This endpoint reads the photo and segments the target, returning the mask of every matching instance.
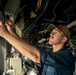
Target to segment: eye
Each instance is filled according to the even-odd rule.
[[[59,31],[55,31],[55,35],[58,35],[59,37],[60,33]]]

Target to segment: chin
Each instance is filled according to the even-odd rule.
[[[52,42],[49,41],[49,44],[52,45]]]

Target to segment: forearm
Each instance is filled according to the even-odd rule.
[[[18,37],[20,36],[14,31],[12,32],[10,32],[13,36]]]
[[[38,62],[39,64],[40,58],[40,54],[39,50],[25,41],[19,37],[17,37],[9,33],[6,34],[5,33],[3,37],[12,45],[20,52],[24,55],[28,57],[30,59],[35,62]]]

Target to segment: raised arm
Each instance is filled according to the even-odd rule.
[[[5,27],[5,23],[4,25],[0,20],[0,36],[4,38],[13,46],[21,53],[26,56],[33,61],[39,63],[40,61],[40,53],[38,49],[28,43],[26,43],[28,42],[24,40],[18,36],[14,36],[14,33],[13,35],[8,31],[6,25]]]

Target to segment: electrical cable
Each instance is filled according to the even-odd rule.
[[[24,5],[18,12],[18,13],[27,6],[28,5]]]
[[[56,8],[60,2],[62,0],[59,0],[55,6],[52,12],[53,12],[54,16],[55,17],[51,20],[53,20],[57,17],[56,16],[55,12],[54,12]]]
[[[25,30],[22,32],[25,33],[28,29],[32,28],[32,30],[38,20],[46,11],[48,5],[50,1],[51,0],[48,0],[48,1],[45,5],[43,9],[43,10],[39,16],[40,17],[37,17],[35,21]],[[31,28],[31,26],[32,26],[32,27]]]

